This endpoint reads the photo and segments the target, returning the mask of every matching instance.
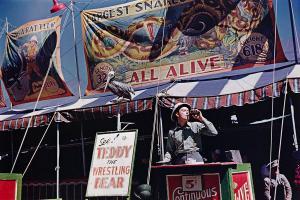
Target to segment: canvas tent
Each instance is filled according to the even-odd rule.
[[[213,75],[202,77],[185,79],[164,83],[157,87],[147,87],[136,90],[136,94],[131,101],[124,102],[119,105],[113,102],[117,97],[112,94],[104,94],[93,97],[86,97],[55,107],[47,107],[43,109],[42,105],[35,111],[30,110],[31,105],[21,110],[9,110],[0,114],[0,128],[2,131],[26,128],[29,121],[30,116],[33,116],[31,127],[46,125],[55,111],[62,113],[67,118],[71,121],[78,119],[90,119],[97,118],[97,115],[107,116],[116,115],[119,110],[121,114],[136,112],[152,109],[153,105],[153,101],[158,93],[165,103],[165,106],[172,107],[178,101],[182,101],[190,103],[195,108],[204,109],[215,109],[223,107],[236,106],[242,106],[245,104],[251,104],[268,99],[273,96],[278,97],[282,94],[286,79],[291,92],[300,93],[300,66],[289,62],[274,65],[270,65],[262,67],[229,72],[221,75]],[[274,75],[274,88],[272,87],[273,77]]]

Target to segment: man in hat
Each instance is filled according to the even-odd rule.
[[[266,166],[268,168],[266,169],[271,169],[271,177],[266,176],[264,179],[264,195],[266,200],[273,200],[275,195],[275,188],[276,190],[276,200],[291,200],[292,198],[292,191],[291,186],[288,180],[285,175],[279,173],[279,162],[278,160],[274,160]]]
[[[202,149],[201,140],[201,135],[214,136],[218,134],[217,130],[211,122],[204,118],[201,112],[196,109],[191,111],[191,106],[186,103],[177,103],[173,109],[171,116],[171,120],[176,122],[176,126],[175,129],[169,131],[167,143],[166,152],[164,160],[157,163],[164,163],[171,162],[175,164],[184,164],[203,163],[204,161],[200,153]],[[193,122],[189,122],[190,116],[193,118]]]

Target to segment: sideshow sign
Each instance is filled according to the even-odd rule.
[[[244,171],[240,172],[233,172],[232,175],[233,187],[234,195],[234,199],[237,200],[244,200],[244,199],[248,200],[252,200],[254,199],[253,196],[254,196],[252,192],[253,189],[252,186],[249,171]]]
[[[167,190],[168,200],[186,200],[190,199],[209,200],[221,200],[222,198],[221,190],[220,179],[219,173],[208,173],[200,175],[167,175],[166,180],[167,178]]]
[[[137,130],[131,130],[129,131],[125,131],[107,132],[97,133],[95,141],[87,188],[86,197],[116,196],[130,196],[130,188],[133,169],[134,156],[137,136]]]
[[[0,199],[3,200],[21,200],[22,180],[22,176],[21,174],[5,173],[0,173]]]

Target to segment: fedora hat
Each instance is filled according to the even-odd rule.
[[[268,168],[271,168],[269,167],[273,168],[278,166],[279,165],[279,161],[277,159],[273,161],[268,164],[267,165]]]
[[[178,112],[180,108],[185,107],[186,107],[190,110],[191,110],[191,106],[187,103],[177,103],[174,107],[172,112],[171,115],[171,119],[172,121],[176,121],[176,113]]]

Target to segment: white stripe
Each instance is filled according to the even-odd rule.
[[[1,114],[0,117],[0,121],[3,121],[11,117],[15,116],[15,114]]]
[[[238,93],[254,89],[257,83],[261,77],[263,73],[264,72],[259,72],[261,73],[250,74],[242,78],[235,80],[229,80],[225,85],[219,95],[225,95],[234,93]]]
[[[292,87],[294,87],[293,92],[298,93],[299,92],[298,89],[298,83],[299,79],[292,79],[291,82]]]
[[[132,99],[137,96],[145,92],[147,92],[146,88],[145,90],[141,90],[135,91],[135,93],[136,94],[132,95]]]
[[[168,94],[172,96],[188,96],[189,93],[195,88],[198,83],[199,85],[199,82],[195,81],[196,82],[182,83],[178,83],[176,84],[167,91]]]
[[[287,77],[288,78],[300,78],[300,65],[295,65],[293,68],[293,69],[289,74]]]
[[[66,106],[62,106],[57,109],[59,111],[68,110],[72,110],[81,108],[86,105],[98,100],[98,98],[89,98],[87,99],[79,99],[74,103],[73,103],[70,105]]]

